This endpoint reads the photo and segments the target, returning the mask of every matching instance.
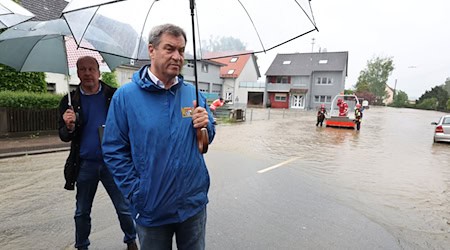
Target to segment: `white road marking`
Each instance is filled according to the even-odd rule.
[[[282,166],[294,161],[298,159],[298,157],[295,157],[275,165],[258,171],[257,173],[261,174],[275,169]]]

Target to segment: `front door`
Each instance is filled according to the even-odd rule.
[[[292,98],[291,108],[298,109],[304,109],[305,101],[304,95],[294,94],[293,93]]]

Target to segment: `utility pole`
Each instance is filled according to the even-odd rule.
[[[310,52],[314,52],[314,50],[315,38],[312,38],[312,51]]]
[[[394,91],[393,95],[393,98],[395,98],[396,92],[397,79],[395,79],[394,89],[393,93]]]

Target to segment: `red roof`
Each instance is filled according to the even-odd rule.
[[[246,64],[249,60],[251,58],[252,54],[247,54],[245,55],[233,56],[215,59],[210,59],[213,61],[218,62],[223,64],[227,65],[220,68],[220,76],[224,78],[236,78],[239,76]]]
[[[78,46],[75,41],[72,37],[66,37],[66,46],[67,50],[68,64],[69,70],[72,69],[76,69],[76,63],[78,59],[79,58],[85,56],[91,56],[97,59],[98,62],[100,67],[107,67],[107,64],[104,62],[102,57],[98,52],[86,49],[80,48],[78,48]]]

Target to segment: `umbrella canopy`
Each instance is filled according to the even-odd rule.
[[[211,40],[206,45],[211,46],[216,38],[226,37],[240,40],[245,46],[245,50],[254,53],[265,52],[317,29],[313,16],[309,0],[232,0],[228,1],[202,0],[176,0],[72,0],[63,11],[63,16],[66,20],[78,45],[84,40],[90,40],[96,35],[94,29],[102,30],[114,38],[118,45],[112,48],[105,45],[91,44],[99,51],[136,59],[148,59],[147,43],[149,32],[154,26],[165,23],[172,23],[181,27],[187,32],[188,41],[192,38],[195,32],[197,46],[198,50],[196,54],[201,58],[205,58],[199,52],[206,47],[205,43],[198,42]],[[195,6],[196,27],[194,28],[191,19],[190,4]],[[219,57],[225,57],[237,54],[233,51],[223,51]],[[188,46],[187,53],[194,54],[193,49]]]
[[[0,62],[22,72],[48,72],[59,73],[69,75],[69,62],[66,50],[67,50],[66,43],[74,42],[69,29],[65,21],[61,19],[47,21],[31,21],[22,23],[8,29],[0,35]],[[122,64],[126,63],[126,59],[120,57],[108,55],[102,55],[103,59],[111,70]],[[84,50],[84,54],[81,50],[79,56],[90,55],[102,59],[99,55],[88,50]],[[85,47],[90,47],[88,43]]]
[[[29,11],[18,4],[11,0],[0,0],[0,29],[7,28],[28,20],[34,17],[34,14]]]

